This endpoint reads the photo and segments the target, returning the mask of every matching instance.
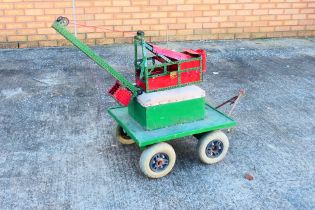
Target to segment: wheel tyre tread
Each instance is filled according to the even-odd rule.
[[[127,139],[122,136],[121,130],[121,126],[119,125],[117,125],[115,130],[115,134],[116,138],[121,144],[126,145],[134,144],[135,142],[134,140],[130,138],[131,139]]]
[[[150,178],[160,178],[167,175],[169,173],[170,173],[173,168],[175,164],[176,158],[176,154],[172,146],[164,142],[163,142],[151,146],[144,150],[141,155],[139,163],[141,171],[147,176]],[[159,153],[162,152],[166,153],[169,157],[169,164],[167,168],[164,171],[160,172],[154,172],[150,167],[150,161],[153,156],[157,153]]]
[[[219,162],[224,159],[228,151],[229,145],[229,141],[227,136],[221,131],[215,131],[203,135],[198,142],[197,149],[198,154],[199,158],[203,163],[208,164],[213,164]],[[222,152],[218,157],[214,158],[209,158],[206,154],[205,150],[209,142],[216,139],[216,140],[220,140],[223,143],[224,147],[223,151]]]

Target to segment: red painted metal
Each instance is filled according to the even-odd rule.
[[[174,62],[179,61],[183,61],[178,64],[171,64],[167,67],[168,74],[164,75],[157,75],[163,73],[163,68],[159,67],[155,68],[151,74],[153,78],[148,78],[148,87],[147,87],[144,79],[140,79],[139,76],[140,75],[139,70],[136,70],[136,85],[146,91],[153,91],[161,89],[170,88],[175,87],[181,85],[186,85],[190,83],[201,82],[202,80],[202,76],[200,70],[201,66],[203,74],[206,70],[206,52],[201,49],[194,50],[188,49],[182,52],[176,52],[156,46],[157,45],[150,44],[153,49],[152,51],[157,54],[165,56],[170,59]],[[152,57],[162,63],[167,63],[164,59],[158,56]],[[190,59],[201,57],[201,64],[199,60],[192,60]],[[178,74],[180,74],[180,80],[178,80]],[[178,66],[179,64],[179,72],[178,70]]]
[[[168,74],[163,76],[159,76],[154,78],[149,78],[148,81],[148,90],[151,91],[167,88],[175,87],[178,86],[178,78],[177,71],[172,71],[176,74]],[[180,72],[181,76],[180,81],[181,84],[187,84],[201,81],[200,75],[200,71],[198,70],[190,70],[192,71]],[[139,79],[139,77],[136,77],[136,85],[145,90],[146,90],[146,86],[145,82]]]
[[[154,90],[158,90],[160,89],[174,87],[178,85],[178,80],[177,75],[172,78],[170,75],[170,74],[162,76],[161,76],[154,78],[149,78],[148,81],[148,90],[152,91]],[[136,83],[137,85],[145,90],[146,90],[146,86],[145,82],[141,80],[137,77],[136,79]]]
[[[202,56],[202,68],[204,74],[206,71],[206,51],[202,49],[197,49],[196,52]]]
[[[199,82],[201,80],[200,75],[200,71],[198,70],[194,70],[192,71],[186,72],[182,72],[181,75],[181,83],[183,84],[187,84],[195,82]]]
[[[190,61],[181,63],[180,66],[180,70],[187,70],[191,68],[200,68],[200,61],[198,60],[193,60],[195,61]]]
[[[168,59],[174,62],[181,61],[178,63],[170,63],[167,67],[167,74],[163,74],[164,70],[163,67],[157,67],[151,72],[151,76],[147,80],[147,85],[144,78],[140,79],[140,70],[136,69],[135,73],[136,81],[136,85],[141,88],[145,91],[156,91],[162,89],[170,88],[188,84],[202,81],[202,76],[200,68],[201,66],[203,74],[206,70],[206,54],[204,50],[200,49],[195,50],[187,49],[182,52],[177,52],[159,47],[150,43],[151,44],[147,43],[152,47],[152,51],[155,55],[152,59],[164,63],[168,62],[164,59]],[[123,106],[127,106],[131,100],[132,94],[128,89],[122,87],[120,83],[117,80],[115,84],[108,93],[111,95]],[[201,60],[190,60],[199,57],[201,57]]]
[[[166,56],[167,57],[171,59],[178,60],[186,60],[191,58],[191,56],[185,54],[180,52],[176,52],[168,49],[162,48],[156,45],[149,43],[147,44],[151,46],[152,46],[152,52],[155,53]]]
[[[193,56],[193,57],[197,57],[201,56],[202,58],[202,68],[204,74],[206,71],[206,51],[202,49],[193,50],[191,49],[185,49],[184,53],[187,53]]]
[[[121,83],[118,81],[116,81],[116,82],[113,86],[109,91],[109,94],[118,102],[122,105],[124,106],[128,106],[129,102],[130,103],[132,96],[133,95],[131,91],[126,88],[122,87]]]

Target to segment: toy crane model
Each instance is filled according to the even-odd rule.
[[[144,40],[144,32],[138,31],[134,39],[134,53],[135,85],[129,81],[112,67],[101,57],[67,30],[68,18],[60,17],[52,24],[53,28],[110,74],[117,80],[108,93],[122,106],[107,109],[109,113],[117,123],[116,136],[119,142],[123,144],[130,144],[135,143],[143,150],[139,162],[141,171],[150,178],[159,178],[168,174],[172,169],[175,163],[176,155],[171,145],[165,142],[174,139],[192,135],[198,139],[197,149],[200,160],[207,164],[217,163],[225,157],[229,147],[228,137],[220,130],[235,126],[237,122],[205,102],[205,91],[194,84],[203,81],[203,75],[206,71],[206,53],[203,49],[194,50],[190,49],[182,52],[177,52],[159,47]],[[147,56],[148,51],[152,53],[152,57]]]

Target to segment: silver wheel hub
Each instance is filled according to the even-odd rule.
[[[211,158],[215,158],[221,155],[223,151],[224,147],[223,142],[219,140],[213,140],[209,142],[205,150],[205,152],[207,156],[207,157]]]

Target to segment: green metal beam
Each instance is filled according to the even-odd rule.
[[[59,23],[59,22],[55,21],[52,27],[65,38],[89,57],[98,64],[98,65],[109,73],[120,82],[123,86],[128,88],[135,95],[136,95],[139,88],[136,87],[121,74],[108,64],[108,62],[99,55],[92,50],[92,49],[82,42],[77,38],[70,32],[68,31],[66,27]]]

